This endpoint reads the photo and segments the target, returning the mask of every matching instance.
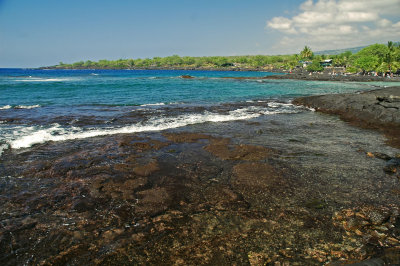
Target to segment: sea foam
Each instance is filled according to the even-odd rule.
[[[166,104],[164,103],[148,103],[150,104],[145,104],[139,105],[143,107],[148,106],[162,106]]]
[[[0,110],[5,110],[13,108],[14,109],[30,109],[42,107],[38,104],[36,105],[18,105],[14,106],[8,105],[2,106],[1,105]]]
[[[4,105],[6,106],[1,106],[0,109],[1,110],[11,109],[13,107],[10,105]]]
[[[256,118],[262,115],[267,115],[283,113],[290,113],[299,112],[294,108],[290,108],[284,105],[277,108],[269,108],[257,106],[253,106],[237,109],[224,114],[205,111],[204,113],[190,114],[185,114],[172,117],[164,116],[151,118],[145,122],[141,122],[120,127],[112,127],[85,129],[77,127],[63,127],[57,123],[47,127],[41,126],[19,127],[6,136],[6,141],[12,149],[28,148],[36,144],[44,143],[50,141],[62,141],[80,139],[117,134],[159,131],[207,122],[223,122]]]
[[[41,106],[37,104],[38,105],[18,105],[13,108],[15,109],[30,109],[37,108],[41,107]]]
[[[46,78],[28,77],[30,78],[16,79],[15,80],[15,81],[20,82],[59,82],[72,81],[79,80],[75,78]]]
[[[216,113],[207,112],[200,114],[181,115],[176,117],[161,117],[150,119],[145,123],[139,123],[117,128],[107,128],[86,130],[78,128],[64,128],[57,124],[47,128],[43,127],[29,127],[14,131],[13,134],[14,138],[9,143],[11,148],[15,149],[26,148],[35,144],[44,143],[50,141],[63,141],[68,140],[89,138],[93,137],[117,134],[142,132],[153,131],[158,131],[206,122],[221,122],[254,118],[261,115],[258,113],[248,113],[246,108],[232,111],[225,115]]]

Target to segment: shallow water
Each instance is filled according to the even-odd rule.
[[[373,89],[380,84],[374,84],[281,80],[240,80],[224,79],[223,77],[247,77],[275,75],[273,73],[263,72],[184,71],[118,70],[40,70],[18,69],[0,69],[0,133],[2,146],[1,153],[8,147],[16,149],[29,147],[35,144],[50,141],[59,141],[122,133],[128,133],[154,131],[211,121],[243,120],[261,116],[284,112],[297,112],[295,107],[278,103],[289,103],[292,97],[317,94],[348,92]],[[191,75],[194,79],[182,79],[181,75]]]

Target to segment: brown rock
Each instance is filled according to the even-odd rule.
[[[194,77],[189,75],[181,75],[180,77],[184,79],[194,79]]]
[[[143,176],[148,176],[157,171],[160,169],[158,164],[157,161],[152,161],[148,163],[148,164],[140,166],[134,168],[133,171],[136,175]]]
[[[273,184],[275,184],[279,179],[279,175],[275,168],[270,165],[266,163],[247,162],[236,165],[233,169],[233,172],[235,176],[233,180],[233,184],[241,190],[254,191],[262,191],[266,189]]]
[[[209,139],[212,137],[210,136],[205,134],[197,133],[187,133],[183,132],[185,133],[165,133],[162,135],[168,139],[169,140],[178,143],[192,143],[197,141],[201,139]]]
[[[145,190],[137,193],[139,200],[137,205],[134,211],[139,214],[150,215],[154,215],[161,212],[166,210],[170,204],[172,199],[171,197],[165,188],[156,187],[151,189]]]
[[[271,156],[274,151],[270,149],[260,146],[242,144],[238,145],[229,145],[230,139],[212,139],[210,144],[205,147],[204,149],[216,156],[224,160],[236,160],[255,161],[265,159]]]
[[[72,209],[78,212],[83,212],[92,210],[94,206],[94,203],[88,198],[83,198],[74,202],[72,206]]]

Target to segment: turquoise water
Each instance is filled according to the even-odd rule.
[[[325,93],[338,93],[349,90],[359,90],[365,88],[365,85],[347,83],[298,81],[288,80],[242,80],[222,79],[222,77],[252,77],[273,75],[272,73],[262,72],[234,72],[212,71],[188,71],[116,70],[26,70],[18,69],[6,70],[2,69],[0,73],[0,88],[1,92],[0,107],[21,105],[26,106],[38,105],[43,106],[113,105],[118,106],[163,103],[167,104],[172,103],[209,103],[239,101],[262,98],[276,98]],[[196,79],[181,79],[180,75],[191,75]]]
[[[125,70],[40,70],[18,69],[0,69],[0,153],[10,148],[17,149],[26,148],[38,143],[78,139],[102,135],[163,130],[193,124],[249,119],[265,115],[272,115],[280,113],[296,113],[306,110],[289,104],[292,98],[299,96],[318,94],[350,92],[373,89],[388,84],[371,84],[309,81],[251,79],[228,79],[224,77],[260,77],[277,74],[264,72],[185,71]],[[182,79],[181,75],[190,75],[194,79]]]

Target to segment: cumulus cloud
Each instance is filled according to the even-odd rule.
[[[361,45],[378,42],[385,42],[389,40],[400,40],[400,0],[315,0],[307,0],[299,6],[299,12],[291,18],[281,16],[275,17],[267,21],[266,27],[280,32],[284,35],[278,47],[286,47],[290,49],[298,48],[304,45],[309,45],[315,50],[339,48]]]

